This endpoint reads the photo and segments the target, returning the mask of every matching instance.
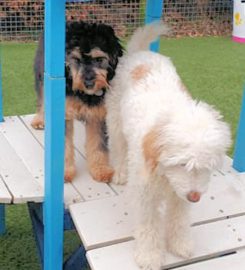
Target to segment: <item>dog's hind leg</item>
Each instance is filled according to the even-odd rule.
[[[44,76],[43,78],[44,72],[44,39],[43,32],[40,37],[34,63],[34,70],[35,88],[37,96],[37,112],[33,119],[31,123],[32,127],[36,129],[43,129],[44,127],[44,102],[43,97],[44,99],[43,90],[43,86]]]
[[[44,127],[44,109],[43,92],[43,85],[40,81],[38,86],[39,90],[37,92],[37,112],[33,119],[32,120],[31,124],[33,128],[38,129],[43,129]]]
[[[193,245],[190,233],[190,227],[189,208],[188,203],[179,198],[174,191],[172,191],[171,187],[167,193],[166,206],[166,214],[165,219],[166,231],[165,238],[166,236],[167,249],[171,252],[178,256],[182,257],[187,258],[191,257],[192,253]]]
[[[86,155],[88,167],[90,173],[95,180],[102,182],[110,182],[114,174],[114,170],[110,167],[109,163],[109,159],[107,145],[107,138],[105,124],[104,120],[93,119],[90,121],[86,121]]]
[[[71,182],[75,176],[76,172],[74,156],[74,148],[73,139],[74,125],[73,120],[66,120],[66,128],[65,147],[65,175],[64,177],[66,182]]]

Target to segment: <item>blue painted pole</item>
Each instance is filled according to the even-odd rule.
[[[1,59],[2,57],[1,50],[1,44],[0,46],[0,122],[3,122],[4,118],[3,120],[3,105],[2,90],[2,68],[1,61],[2,63]]]
[[[61,270],[63,267],[63,230],[64,226],[63,222],[64,212],[63,204],[64,188],[64,166],[65,118],[65,79],[64,75],[65,59],[65,0],[45,0],[45,63],[44,86],[45,116],[45,189],[44,212],[44,270]]]
[[[3,235],[4,234],[6,230],[5,219],[5,206],[4,204],[0,204],[0,235]]]
[[[245,172],[245,89],[244,89],[242,102],[242,106],[240,116],[240,120],[239,122],[237,136],[235,146],[234,157],[233,162],[233,166],[237,171],[241,172]]]
[[[161,19],[163,12],[163,6],[164,0],[147,0],[146,7],[145,23],[147,24],[151,23],[155,21],[159,21]],[[150,49],[153,51],[158,52],[159,50],[160,45],[160,41],[158,38],[158,40],[154,42],[150,45]]]

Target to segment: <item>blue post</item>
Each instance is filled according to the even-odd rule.
[[[45,0],[45,68],[44,81],[45,121],[45,189],[44,212],[44,270],[61,270],[63,267],[63,223],[64,211],[63,204],[64,182],[64,163],[65,121],[65,79],[64,75],[65,59],[65,0]]]
[[[164,0],[148,0],[146,4],[146,12],[145,23],[148,24],[154,21],[157,21],[161,19],[163,10],[163,4]],[[151,50],[157,52],[159,51],[160,41],[161,40],[156,40],[158,41],[153,42],[150,47]]]
[[[245,88],[244,90],[242,104],[242,106],[240,116],[240,120],[238,128],[237,136],[236,140],[234,156],[233,162],[233,166],[237,171],[241,172],[245,172]]]
[[[0,235],[3,235],[4,234],[6,230],[5,223],[5,206],[4,204],[0,204]]]
[[[2,55],[1,54],[1,44],[0,46],[0,122],[3,122],[3,106],[2,91],[2,74],[1,59]]]

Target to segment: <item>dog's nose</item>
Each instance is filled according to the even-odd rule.
[[[85,80],[84,83],[86,88],[93,88],[94,84],[94,80]]]
[[[201,197],[201,193],[200,193],[196,191],[192,191],[187,194],[187,199],[191,202],[197,202],[199,201]]]

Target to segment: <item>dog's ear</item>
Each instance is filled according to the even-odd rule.
[[[158,128],[154,128],[144,136],[143,143],[142,142],[143,153],[145,164],[146,167],[150,173],[153,173],[156,169],[158,165],[159,161],[159,158],[162,150],[162,146],[158,143],[159,139],[159,133],[157,129]]]
[[[123,55],[123,48],[118,37],[116,35],[113,28],[111,26],[102,24],[98,26],[101,32],[107,40],[107,45],[106,43],[107,49],[108,53],[109,51],[110,63],[113,69],[115,69],[119,60],[117,59]]]

